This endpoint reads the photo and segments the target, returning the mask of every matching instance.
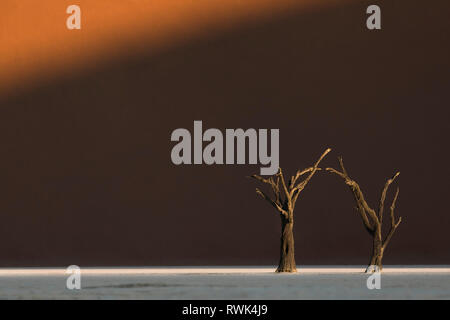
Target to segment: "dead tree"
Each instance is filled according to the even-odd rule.
[[[398,186],[390,208],[390,230],[383,239],[382,233],[383,215],[385,199],[389,187],[399,175],[399,171],[391,178],[387,180],[381,194],[378,211],[378,213],[368,205],[358,183],[350,178],[344,166],[342,158],[338,158],[342,172],[336,170],[332,168],[326,168],[327,171],[335,174],[341,177],[349,187],[353,194],[356,204],[356,208],[363,222],[365,228],[373,238],[373,244],[372,255],[368,266],[365,272],[375,272],[377,268],[381,271],[382,269],[382,259],[386,248],[394,233],[401,222],[401,217],[396,221],[394,216],[394,212],[399,192]]]
[[[301,192],[312,178],[316,171],[321,170],[318,166],[321,161],[332,149],[327,149],[313,166],[301,171],[300,170],[286,182],[280,167],[278,173],[267,179],[257,175],[250,176],[257,180],[270,185],[273,194],[273,198],[256,187],[256,193],[271,204],[277,210],[280,215],[281,221],[281,235],[280,258],[278,267],[276,272],[296,272],[293,229],[294,221],[294,211],[296,202]],[[305,174],[309,175],[302,181],[298,183],[298,179]]]

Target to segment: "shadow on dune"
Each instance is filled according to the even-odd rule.
[[[368,2],[304,13],[296,12],[205,39],[201,39],[154,55],[151,51],[129,56],[109,66],[40,85],[0,102],[0,216],[0,266],[91,265],[190,265],[275,264],[278,258],[279,220],[275,211],[254,194],[255,183],[244,177],[259,171],[259,166],[174,166],[170,159],[170,133],[179,126],[192,130],[193,120],[203,120],[204,128],[280,128],[281,165],[289,172],[310,165],[327,146],[333,149],[323,166],[337,166],[336,156],[343,155],[350,174],[359,181],[374,207],[385,180],[397,170],[401,170],[398,212],[404,219],[385,256],[385,264],[450,264],[448,225],[450,221],[446,202],[449,153],[447,146],[449,73],[449,41],[448,2],[436,1],[425,9],[420,1],[409,1],[406,13],[403,1],[381,1],[383,8],[383,31],[369,32],[365,27],[365,8]],[[321,173],[314,179],[297,203],[296,238],[298,264],[365,264],[369,258],[370,240],[354,210],[352,196],[338,178]]]

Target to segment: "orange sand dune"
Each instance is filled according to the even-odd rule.
[[[269,17],[285,10],[312,7],[317,1],[311,0],[216,0],[97,0],[93,1],[83,0],[43,0],[38,2],[34,0],[3,0],[1,4],[0,17],[0,37],[1,41],[0,60],[0,93],[20,87],[42,78],[70,72],[120,55],[136,49],[145,44],[146,48],[158,48],[212,32],[224,28],[263,17]],[[82,12],[82,30],[67,30],[66,25],[67,14],[65,9],[72,4],[80,5]],[[323,2],[329,4],[338,1],[328,0]]]

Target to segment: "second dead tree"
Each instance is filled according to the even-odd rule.
[[[373,249],[371,258],[368,266],[365,272],[376,272],[376,266],[380,272],[382,269],[382,261],[385,250],[394,233],[401,222],[401,217],[396,221],[394,213],[399,191],[398,187],[390,207],[390,230],[383,240],[382,232],[383,214],[386,195],[389,187],[399,175],[399,171],[391,178],[387,180],[381,194],[378,211],[378,213],[368,205],[358,183],[350,178],[344,166],[342,158],[338,158],[342,172],[336,170],[332,168],[327,168],[326,170],[341,177],[349,187],[352,192],[357,205],[356,207],[358,212],[362,219],[364,225],[369,234],[373,237]]]
[[[300,170],[286,182],[280,167],[278,173],[268,178],[264,178],[257,175],[250,176],[259,181],[270,185],[273,194],[273,198],[257,188],[256,192],[267,201],[279,212],[281,220],[281,235],[280,258],[277,272],[296,272],[296,267],[294,247],[293,224],[294,226],[294,213],[295,205],[300,193],[318,170],[322,170],[318,166],[321,161],[332,149],[327,149],[320,157],[313,166],[300,171]],[[307,173],[308,175],[302,182],[297,182],[299,178]]]

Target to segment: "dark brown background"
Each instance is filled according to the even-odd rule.
[[[382,31],[370,32],[365,27],[365,9],[370,2],[365,1],[315,10],[278,15],[209,37],[204,37],[155,54],[150,50],[128,55],[107,66],[37,84],[0,101],[0,266],[113,265],[214,265],[276,264],[278,257],[279,219],[275,211],[255,194],[256,183],[244,177],[259,172],[259,166],[174,166],[170,159],[170,133],[181,126],[192,130],[193,120],[203,120],[204,128],[280,128],[281,164],[287,174],[311,164],[327,146],[334,149],[322,164],[337,167],[337,155],[343,155],[348,171],[361,185],[371,205],[376,206],[383,183],[397,170],[402,171],[398,182],[401,188],[397,213],[404,218],[385,255],[385,264],[450,264],[448,194],[449,161],[448,136],[450,29],[448,0],[431,1],[377,1],[382,7]],[[367,262],[371,242],[355,210],[351,193],[337,177],[318,173],[298,201],[296,213],[296,255],[298,264],[363,264]]]

